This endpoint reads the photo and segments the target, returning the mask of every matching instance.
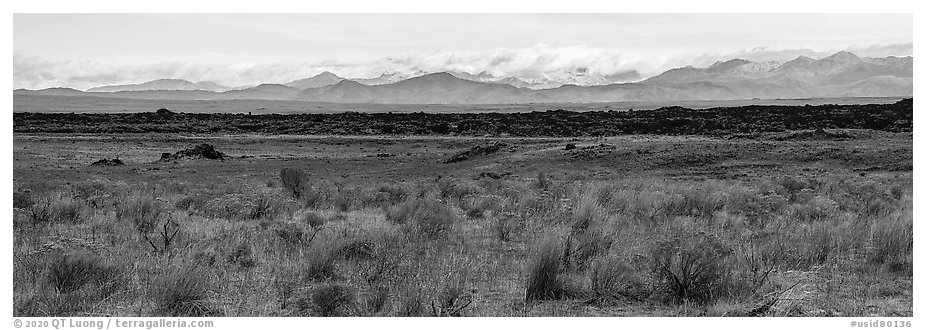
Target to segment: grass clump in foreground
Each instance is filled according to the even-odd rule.
[[[564,295],[564,286],[562,282],[564,249],[559,238],[554,235],[550,234],[541,240],[536,250],[531,257],[528,269],[528,275],[525,300],[529,302],[537,300],[553,300],[562,298]]]
[[[410,200],[389,209],[386,214],[386,219],[391,222],[406,226],[409,230],[416,233],[422,237],[429,239],[445,238],[452,230],[457,217],[453,210],[446,204],[438,200],[422,198]]]
[[[334,283],[330,284],[325,284],[315,289],[311,293],[311,301],[314,305],[318,313],[322,316],[346,316],[349,312],[351,305],[355,303],[355,294],[352,288],[347,285],[339,283]]]
[[[191,265],[176,265],[156,280],[153,299],[156,305],[155,312],[159,315],[200,317],[205,316],[220,316],[219,311],[208,300],[212,284],[202,268]]]

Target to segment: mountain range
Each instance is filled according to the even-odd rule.
[[[218,92],[223,92],[235,89],[230,87],[225,86],[209,81],[196,82],[196,83],[180,79],[160,79],[138,84],[100,86],[88,89],[87,92],[111,92],[134,91],[167,90],[205,91]]]
[[[418,72],[410,74],[386,73],[374,78],[347,79],[328,72],[283,84],[263,84],[251,87],[233,88],[209,82],[193,82],[177,79],[162,79],[140,84],[104,86],[89,89],[85,92],[67,88],[52,88],[35,91],[18,89],[13,94],[115,97],[139,99],[214,100],[247,99],[288,100],[347,103],[416,104],[472,104],[652,101],[763,99],[780,99],[846,97],[909,96],[912,92],[913,57],[862,58],[844,51],[819,59],[801,56],[786,62],[755,62],[739,59],[717,62],[705,68],[685,67],[672,69],[644,80],[635,70],[609,75],[594,74],[583,68],[555,71],[538,78],[498,77],[486,72],[475,74],[464,72]]]

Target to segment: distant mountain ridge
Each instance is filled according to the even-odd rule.
[[[264,84],[250,88],[232,89],[209,82],[194,83],[177,79],[163,79],[141,84],[97,87],[84,92],[59,88],[36,91],[16,90],[14,94],[65,95],[85,95],[145,99],[193,99],[214,100],[247,99],[290,100],[347,103],[422,104],[562,103],[653,101],[816,98],[823,97],[857,97],[912,96],[913,57],[861,58],[849,52],[838,52],[830,56],[818,59],[801,56],[786,62],[754,62],[741,59],[721,60],[705,68],[685,67],[672,69],[644,80],[635,70],[607,76],[596,75],[582,68],[551,73],[546,77],[532,80],[513,77],[498,77],[486,72],[475,74],[463,72],[415,73],[411,74],[385,73],[378,77],[362,79],[347,79],[326,71],[315,76],[282,84]],[[142,88],[162,88],[149,91]]]
[[[194,91],[198,90],[200,91],[223,92],[232,90],[232,88],[208,81],[196,82],[196,83],[181,79],[158,79],[151,81],[137,84],[113,85],[96,87],[88,89],[87,92],[112,92],[135,91],[168,90],[181,91],[179,90]]]
[[[325,71],[313,77],[297,80],[284,85],[295,88],[299,90],[310,88],[315,88],[333,85],[345,79],[327,71]]]

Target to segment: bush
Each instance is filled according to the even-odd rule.
[[[405,187],[397,184],[389,183],[380,183],[375,189],[373,200],[373,204],[377,206],[386,206],[386,207],[398,204],[407,198],[409,194]]]
[[[338,256],[346,260],[369,260],[375,258],[376,248],[376,244],[371,238],[361,238],[359,239],[355,239],[341,246],[337,251]]]
[[[573,232],[567,239],[567,248],[565,252],[567,258],[566,263],[566,267],[574,267],[574,269],[583,270],[588,266],[589,261],[606,252],[610,249],[612,242],[608,236],[600,230],[590,230],[577,233]]]
[[[417,317],[426,315],[426,299],[425,294],[421,288],[413,285],[414,286],[405,286],[402,291],[401,289],[397,296],[399,302],[398,316],[409,317]]]
[[[222,218],[230,220],[235,219],[249,219],[253,214],[252,212],[255,208],[251,196],[238,193],[231,193],[215,197],[207,201],[203,209],[203,215],[209,217],[218,218]]]
[[[280,207],[279,203],[271,196],[258,195],[255,201],[252,203],[250,211],[248,215],[249,219],[254,219],[271,218],[275,215],[279,213]]]
[[[286,309],[288,303],[294,292],[299,281],[295,270],[288,265],[274,267],[272,274],[274,275],[271,284],[279,300],[281,309]]]
[[[27,209],[31,207],[35,203],[33,194],[31,190],[25,189],[27,190],[20,190],[14,191],[13,196],[13,207],[16,208]]]
[[[512,234],[523,226],[523,224],[520,219],[516,214],[509,212],[505,212],[497,216],[492,224],[492,228],[495,235],[500,241],[506,242],[512,240]]]
[[[386,285],[380,285],[375,285],[366,291],[366,298],[364,299],[366,311],[370,313],[380,313],[385,307],[389,297],[390,291],[390,287]]]
[[[271,226],[274,234],[288,244],[295,245],[304,245],[309,239],[302,227],[294,223],[282,222],[274,222]]]
[[[188,196],[185,196],[175,203],[175,207],[180,210],[190,211],[203,209],[208,201],[206,197],[202,195],[192,195]]]
[[[102,182],[98,181],[86,181],[73,184],[71,190],[75,198],[82,200],[89,206],[93,208],[101,208],[107,206],[112,206],[115,199],[108,186]]]
[[[92,281],[101,282],[110,277],[110,273],[114,271],[111,268],[105,265],[101,259],[96,255],[86,251],[78,250],[54,255],[50,260],[47,272],[49,282],[59,293],[67,293],[78,290],[84,285]]]
[[[477,195],[482,193],[481,188],[471,181],[445,177],[438,180],[439,198],[447,198],[459,200],[464,197],[472,195]]]
[[[293,197],[298,199],[302,197],[305,192],[309,189],[308,180],[308,176],[302,170],[289,168],[283,168],[280,173],[280,179],[285,190],[292,194]]]
[[[874,223],[871,230],[871,244],[873,248],[869,255],[869,262],[873,264],[884,265],[891,271],[912,271],[913,230],[912,217],[908,215],[895,214],[891,216],[882,218]]]
[[[827,198],[819,196],[811,197],[805,204],[793,204],[790,209],[794,218],[805,221],[811,222],[824,220],[829,217],[833,216],[838,209],[838,205],[833,201]]]
[[[191,316],[195,317],[210,316],[217,316],[218,312],[211,307],[207,301],[211,283],[203,270],[193,266],[185,265],[172,269],[158,279],[155,284],[155,297],[156,313],[160,316]]]
[[[308,281],[323,281],[335,278],[337,276],[336,271],[335,263],[337,260],[338,254],[331,251],[325,250],[313,250],[308,257],[308,262],[304,265],[303,272],[303,280]]]
[[[476,198],[469,198],[469,199],[461,201],[459,205],[464,212],[467,217],[472,218],[484,218],[486,209],[478,203]]]
[[[553,187],[552,186],[552,182],[544,172],[538,172],[537,176],[534,182],[533,183],[533,187],[538,190],[548,190]]]
[[[257,262],[253,254],[251,246],[247,243],[241,242],[230,251],[226,256],[226,262],[237,265],[244,268],[252,268],[256,266]]]
[[[642,300],[647,294],[645,286],[636,274],[636,270],[619,257],[609,255],[594,259],[589,268],[589,278],[591,285],[591,290],[594,295],[600,299],[605,299],[623,297],[635,300]]]
[[[474,298],[467,284],[469,277],[468,269],[454,269],[453,273],[442,281],[435,300],[431,302],[431,307],[433,316],[450,316],[454,317],[463,316],[463,311],[472,304]]]
[[[331,284],[324,284],[312,290],[311,300],[320,316],[343,316],[348,314],[351,306],[355,303],[355,296],[353,288],[345,284],[335,283]]]
[[[30,208],[30,216],[29,220],[32,226],[41,226],[52,222],[54,218],[50,201],[46,197],[33,203]]]
[[[447,205],[437,200],[427,199],[413,199],[393,207],[388,210],[386,216],[387,220],[396,223],[408,226],[420,235],[426,238],[435,239],[447,236],[452,229],[456,216],[452,209]]]
[[[72,198],[62,198],[56,201],[52,205],[52,212],[55,220],[61,223],[79,223],[81,220],[84,207],[84,204]]]
[[[325,225],[326,219],[317,213],[315,212],[308,212],[302,216],[302,222],[314,230],[319,230]]]
[[[81,222],[85,207],[84,203],[78,201],[72,197],[61,192],[57,192],[48,196],[34,199],[29,208],[30,214],[30,221],[33,226],[42,225],[52,223],[66,223],[73,224]]]
[[[337,253],[339,257],[348,260],[355,261],[356,271],[360,278],[369,285],[391,285],[393,281],[402,279],[403,265],[415,247],[409,247],[410,242],[399,233],[389,233],[379,232],[362,236],[340,247]]]
[[[147,196],[135,195],[126,199],[117,207],[116,214],[117,218],[121,221],[128,219],[132,220],[135,227],[141,234],[149,233],[155,229],[160,216],[164,211],[158,202]]]
[[[713,302],[717,298],[725,271],[724,259],[732,253],[732,249],[722,242],[718,237],[701,231],[697,231],[689,226],[679,226],[668,230],[663,237],[657,237],[650,247],[650,256],[653,263],[653,274],[656,280],[656,291],[661,294],[669,301],[676,303],[692,302],[701,303]]]
[[[563,262],[564,249],[559,239],[552,236],[548,236],[541,241],[537,249],[530,258],[528,269],[528,279],[526,289],[526,301],[529,302],[536,300],[555,300],[563,297],[563,285],[560,277],[564,271]]]

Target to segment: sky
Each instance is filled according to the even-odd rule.
[[[843,49],[867,57],[912,56],[913,23],[911,14],[14,14],[14,88],[72,87],[82,90],[100,85],[137,83],[164,78],[210,81],[229,86],[244,86],[262,83],[284,83],[328,71],[349,78],[371,78],[386,72],[449,71],[486,72],[499,76],[515,76],[528,79],[584,67],[596,74],[608,75],[637,70],[644,78],[681,66],[705,67],[717,61],[738,58],[756,61],[786,61],[801,55],[819,58]]]

